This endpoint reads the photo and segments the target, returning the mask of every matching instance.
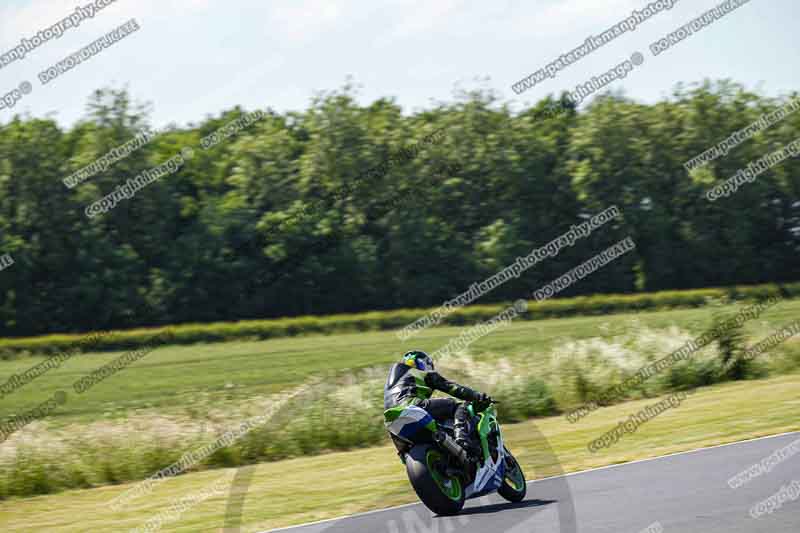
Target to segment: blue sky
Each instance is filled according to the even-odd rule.
[[[753,0],[656,58],[649,53],[648,45],[718,4],[720,0],[679,0],[671,10],[662,13],[519,97],[510,89],[510,85],[599,33],[650,3],[646,0],[381,0],[372,2],[364,0],[118,0],[91,19],[0,70],[0,96],[28,80],[34,88],[13,110],[0,109],[0,123],[21,111],[38,117],[51,116],[68,126],[83,116],[89,94],[99,87],[128,87],[135,100],[151,102],[153,125],[188,124],[239,104],[248,109],[303,110],[315,93],[340,88],[350,75],[360,86],[360,99],[365,103],[390,95],[408,111],[432,106],[436,101],[453,101],[455,88],[493,87],[504,98],[521,105],[570,88],[614,66],[638,50],[645,55],[645,64],[609,87],[646,103],[668,96],[676,83],[729,78],[768,96],[787,94],[800,89],[800,39],[795,26],[800,17],[800,3],[795,0]],[[0,54],[54,23],[90,0],[4,0],[0,13]],[[36,75],[131,18],[138,20],[141,30],[43,87]]]

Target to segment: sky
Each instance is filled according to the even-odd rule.
[[[641,51],[645,62],[607,88],[648,104],[668,97],[678,82],[695,83],[707,79],[730,79],[766,96],[788,95],[800,89],[800,38],[795,27],[800,15],[798,0],[752,0],[655,58],[647,47],[718,4],[721,0],[676,0],[674,5],[519,96],[511,90],[511,85],[622,20],[649,4],[651,0],[264,0],[117,0],[84,21],[0,69],[0,97],[28,82],[32,89],[11,108],[0,109],[0,124],[19,114],[53,118],[67,128],[86,115],[86,105],[93,90],[106,87],[127,88],[135,101],[151,103],[153,127],[190,124],[238,105],[246,109],[304,110],[318,92],[341,89],[350,77],[359,87],[358,100],[365,105],[379,98],[393,97],[407,113],[456,100],[456,90],[490,88],[516,109],[584,83]],[[94,0],[4,0],[0,9],[0,55],[6,52]],[[38,74],[133,18],[141,29],[44,85]]]

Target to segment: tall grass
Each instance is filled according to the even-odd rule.
[[[184,454],[211,442],[243,420],[267,409],[276,399],[270,396],[252,399],[237,409],[169,417],[146,411],[122,420],[106,420],[67,427],[49,426],[47,422],[36,422],[11,436],[0,449],[0,498],[45,494],[68,489],[120,483],[143,479],[178,460]],[[503,357],[484,353],[479,359],[465,351],[438,361],[438,370],[448,378],[485,392],[501,402],[498,407],[501,422],[512,422],[564,412],[596,397],[643,366],[681,347],[693,335],[679,328],[653,329],[636,324],[625,334],[577,340],[565,339],[544,356],[525,349]],[[267,423],[228,447],[218,451],[196,466],[197,470],[241,465],[381,444],[386,438],[383,422],[383,386],[388,368],[379,367],[327,378],[321,385],[289,402]],[[794,371],[800,367],[800,344],[788,342],[735,375],[728,372],[730,357],[742,339],[734,337],[708,345],[690,358],[654,376],[628,394],[630,398],[653,396],[670,391],[707,385],[735,377],[744,378]]]

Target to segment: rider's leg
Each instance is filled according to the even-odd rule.
[[[454,420],[454,430],[456,442],[470,454],[474,456],[478,452],[471,444],[469,437],[470,435],[470,427],[469,416],[465,404],[450,398],[443,398],[441,399],[430,399],[422,401],[419,406],[424,409],[435,419],[441,421],[450,420]]]
[[[458,404],[455,400],[448,398],[439,398],[435,399],[430,399],[422,401],[419,406],[428,412],[435,420],[440,421],[452,420],[454,418]]]
[[[455,422],[454,425],[456,441],[463,447],[470,450],[470,425],[468,412],[464,403],[458,403],[454,415]]]

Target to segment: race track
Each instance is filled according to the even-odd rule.
[[[527,499],[519,504],[511,504],[495,495],[468,502],[461,516],[444,518],[434,516],[420,504],[410,505],[279,530],[291,533],[487,533],[660,533],[784,533],[800,533],[800,500],[789,497],[775,510],[756,519],[750,516],[750,509],[800,478],[800,444],[778,464],[734,490],[727,484],[730,478],[799,439],[800,433],[788,434],[594,470],[529,483]]]

